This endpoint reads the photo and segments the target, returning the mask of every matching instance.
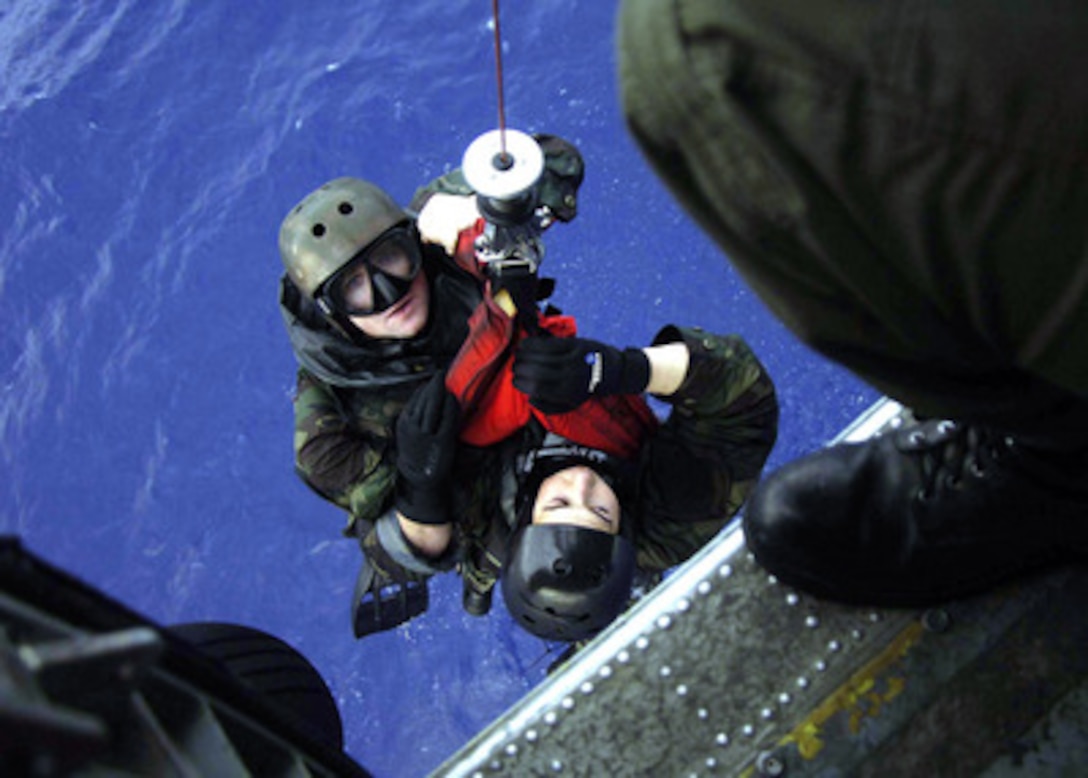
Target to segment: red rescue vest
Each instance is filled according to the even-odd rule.
[[[526,395],[514,387],[512,368],[515,345],[526,333],[501,309],[488,292],[469,320],[469,336],[452,363],[446,378],[447,389],[459,400],[462,410],[461,440],[472,445],[485,446],[501,441],[518,430],[534,417],[548,430],[577,443],[601,450],[623,459],[635,459],[646,435],[656,427],[658,421],[642,396],[630,395],[593,397],[574,410],[567,413],[548,415],[531,406]],[[577,333],[573,317],[541,314],[537,317],[541,328],[557,337],[572,337]]]

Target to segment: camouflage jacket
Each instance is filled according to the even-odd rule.
[[[663,570],[685,560],[709,541],[737,513],[757,481],[776,440],[779,411],[774,385],[768,373],[743,339],[735,335],[715,335],[696,328],[667,327],[656,337],[655,344],[682,341],[690,348],[691,360],[687,376],[678,391],[666,400],[673,406],[667,419],[643,448],[636,533],[639,565],[642,569]]]
[[[346,533],[354,533],[356,520],[373,521],[390,507],[395,474],[394,422],[413,391],[438,370],[448,365],[467,335],[467,319],[481,298],[482,282],[436,246],[424,245],[424,266],[431,288],[431,317],[423,334],[410,340],[350,340],[328,324],[311,300],[303,297],[285,275],[281,281],[280,308],[299,367],[294,405],[294,452],[296,473],[321,496],[349,512]],[[425,193],[441,188],[437,181],[414,197],[413,207],[425,200]]]
[[[282,305],[299,366],[294,404],[294,449],[296,473],[325,499],[349,511],[349,532],[357,519],[372,521],[389,508],[392,499],[395,470],[394,443],[396,418],[414,390],[435,372],[448,366],[467,334],[467,320],[480,298],[480,286],[473,277],[457,272],[448,261],[432,270],[432,317],[424,334],[411,341],[379,341],[363,346],[347,342],[341,335],[288,305]]]

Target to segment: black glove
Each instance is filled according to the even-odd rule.
[[[455,458],[460,410],[457,399],[445,389],[445,373],[440,373],[414,393],[397,420],[396,433],[398,479],[395,506],[396,510],[413,521],[428,524],[441,524],[447,521],[446,492],[447,478]]]
[[[513,368],[513,383],[516,388],[529,396],[530,404],[546,414],[564,413],[576,408],[592,395],[637,394],[645,390],[650,378],[649,360],[641,349],[629,348],[622,351],[602,343],[586,339],[533,336],[522,341],[517,348]]]

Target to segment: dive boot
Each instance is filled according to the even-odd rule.
[[[1055,563],[1083,558],[1088,546],[1088,457],[1028,448],[1012,438],[981,428],[948,421],[923,421],[857,444],[839,444],[790,463],[765,479],[752,493],[745,510],[744,527],[747,544],[758,562],[782,582],[821,597],[848,603],[881,606],[923,606],[984,590],[1014,576]]]
[[[364,555],[363,563],[357,578],[352,597],[351,616],[353,631],[356,638],[361,638],[374,633],[393,629],[426,611],[429,604],[429,592],[427,580],[423,577],[404,570],[398,566],[390,565],[388,570],[380,569],[370,557]]]

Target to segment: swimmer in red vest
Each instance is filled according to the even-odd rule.
[[[423,575],[457,565],[465,582],[465,608],[476,615],[489,611],[493,584],[501,576],[505,605],[523,627],[546,640],[582,642],[606,626],[629,604],[633,585],[651,579],[696,552],[733,517],[756,482],[776,437],[778,406],[771,378],[740,337],[713,335],[700,330],[665,327],[650,347],[619,349],[577,336],[573,318],[543,313],[526,322],[489,291],[470,319],[470,334],[444,379],[436,378],[412,398],[397,423],[398,471],[397,524],[379,522],[376,535],[391,559]],[[646,404],[645,391],[675,407],[661,423]]]

